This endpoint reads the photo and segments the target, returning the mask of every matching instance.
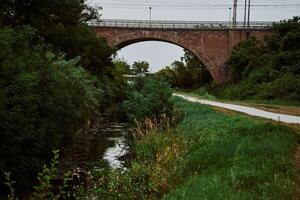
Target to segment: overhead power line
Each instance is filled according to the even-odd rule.
[[[160,7],[158,6],[165,7],[228,7],[232,5],[228,4],[190,4],[186,3],[182,4],[175,4],[157,3],[151,4],[135,3],[131,2],[133,3],[110,3],[102,2],[104,3],[100,3],[100,5],[117,6],[126,6],[131,7],[129,6],[139,7],[143,7],[151,5],[151,6],[155,6]],[[258,4],[254,4],[254,3],[250,6],[253,7],[289,7],[300,6],[300,3],[275,3],[269,4],[271,3]],[[238,3],[237,7],[242,7],[245,5],[239,5]]]

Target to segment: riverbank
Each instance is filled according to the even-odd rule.
[[[108,170],[99,176],[97,188],[88,190],[89,197],[94,196],[104,199],[153,199],[157,198],[172,199],[292,199],[296,186],[296,173],[294,163],[294,155],[300,135],[295,130],[285,126],[251,118],[242,114],[228,115],[207,106],[189,102],[175,97],[177,107],[186,113],[185,118],[177,127],[164,132],[154,131],[133,144],[134,160],[126,172],[119,172],[115,170]]]

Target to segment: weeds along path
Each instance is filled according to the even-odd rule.
[[[260,117],[277,121],[287,123],[296,124],[300,124],[300,117],[291,115],[282,114],[270,112],[262,110],[255,108],[244,106],[226,103],[219,103],[221,102],[207,100],[199,99],[186,95],[174,93],[173,95],[179,97],[180,97],[191,102],[195,102],[197,103],[209,105],[217,107],[220,107],[239,112],[254,116]]]
[[[295,195],[293,199],[295,200],[299,200],[300,198],[300,147],[298,144],[298,146],[295,153],[295,164],[297,176],[297,180],[296,185],[297,183],[296,191]]]

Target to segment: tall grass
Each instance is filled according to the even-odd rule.
[[[167,114],[162,114],[157,118],[152,118],[146,117],[143,121],[139,121],[135,120],[135,124],[131,130],[132,135],[134,139],[134,140],[138,141],[143,139],[144,138],[148,135],[153,134],[158,134],[163,132],[165,133],[170,132],[172,128],[178,124],[183,118],[185,114],[177,109],[174,109],[169,117]]]
[[[243,115],[227,115],[216,111],[204,105],[192,103],[176,98],[176,106],[187,114],[184,119],[177,127],[166,130],[155,129],[153,124],[149,122],[149,126],[155,134],[150,131],[135,141],[133,148],[135,158],[127,172],[109,171],[99,179],[100,184],[95,188],[99,193],[95,196],[99,199],[193,199],[236,199],[240,200],[253,199],[291,199],[295,189],[295,172],[293,162],[294,151],[297,144],[298,137],[293,131],[287,127],[253,119]]]
[[[228,116],[225,114],[217,112],[206,106],[187,102],[182,100],[177,100],[177,106],[183,109],[187,114],[186,118],[177,128],[179,132],[190,137],[194,141],[192,147],[182,163],[178,167],[178,176],[187,177],[180,185],[165,196],[165,199],[291,199],[295,188],[295,172],[293,162],[295,147],[297,144],[297,135],[290,129],[281,125],[275,125],[269,122],[258,121],[246,116],[240,115]]]

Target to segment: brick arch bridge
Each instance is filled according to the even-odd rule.
[[[230,77],[228,67],[226,66],[226,62],[234,46],[238,43],[244,40],[249,36],[254,36],[259,39],[262,39],[271,34],[270,27],[271,23],[267,22],[254,23],[249,27],[243,27],[243,25],[238,23],[236,27],[232,27],[224,22],[181,22],[159,21],[136,21],[114,20],[103,20],[102,22],[92,23],[89,25],[93,26],[98,36],[106,39],[109,44],[119,49],[134,43],[145,41],[162,41],[178,45],[196,55],[209,71],[216,83],[221,84],[227,82]]]

